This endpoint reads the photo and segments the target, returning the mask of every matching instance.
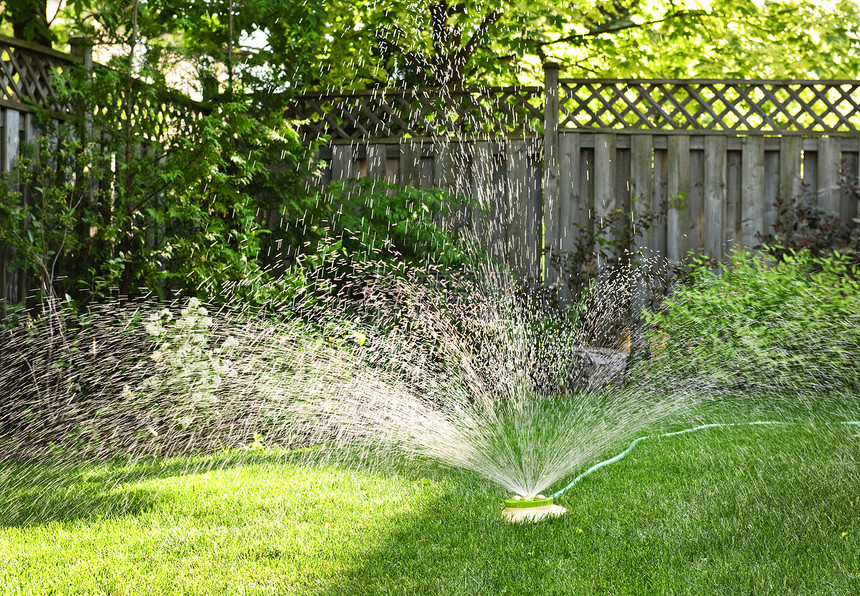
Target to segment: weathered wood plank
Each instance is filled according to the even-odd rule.
[[[813,139],[816,145],[810,149],[806,147],[804,142],[802,157],[802,165],[801,186],[811,204],[818,205],[817,189],[819,188],[818,175],[818,159],[819,155],[817,139]]]
[[[421,152],[422,148],[419,142],[405,141],[400,144],[400,179],[398,184],[419,187],[421,182]]]
[[[690,190],[689,213],[689,227],[688,240],[690,250],[697,252],[702,251],[704,244],[704,150],[690,150]]]
[[[851,225],[855,223],[854,219],[858,217],[858,202],[857,197],[847,191],[847,189],[842,189],[840,195],[840,208],[838,213],[841,222]],[[843,167],[852,179],[856,179],[860,165],[860,160],[857,153],[845,153]]]
[[[780,140],[779,183],[779,198],[789,203],[800,197],[801,191],[801,137],[791,136],[793,137],[782,136]]]
[[[524,193],[525,209],[519,212],[525,215],[524,224],[524,241],[523,254],[525,265],[525,274],[531,279],[540,281],[542,277],[543,246],[543,195],[542,191],[543,171],[542,147],[533,141],[526,144],[526,172]]]
[[[522,216],[525,207],[523,198],[527,196],[528,156],[526,144],[524,140],[509,140],[506,144],[507,186],[507,198],[503,220],[506,229],[505,240],[505,262],[520,275],[526,275],[525,224]]]
[[[820,137],[818,141],[817,164],[817,187],[811,187],[810,190],[817,199],[818,206],[828,213],[835,215],[840,214],[840,207],[841,197],[839,181],[839,177],[841,166],[840,139],[833,137]]]
[[[503,260],[507,257],[504,249],[505,237],[505,225],[503,220],[506,216],[504,194],[498,192],[494,184],[494,161],[492,148],[490,142],[478,142],[470,144],[471,156],[471,169],[472,185],[469,194],[477,203],[476,208],[471,211],[472,227],[481,246],[489,250],[491,255]]]
[[[721,260],[725,251],[726,208],[726,176],[727,154],[725,137],[717,136],[705,138],[704,165],[704,246],[705,253]]]
[[[778,219],[778,213],[777,200],[779,196],[780,151],[769,151],[765,150],[764,183],[764,227],[761,234],[765,236],[773,234],[775,225]]]
[[[353,145],[334,145],[332,148],[331,171],[331,180],[341,182],[357,177],[356,166],[354,156],[354,149]]]
[[[689,250],[690,194],[690,136],[683,135],[668,137],[667,160],[672,166],[668,172],[668,186],[667,190],[670,207],[667,214],[667,259],[673,263],[679,263],[686,255]]]
[[[654,192],[654,182],[655,174],[652,166],[653,156],[653,137],[649,135],[635,136],[631,141],[630,192],[632,222],[634,233],[635,252],[646,256],[649,248],[649,232],[641,230],[641,222],[645,213],[649,210]]]
[[[558,211],[551,214],[551,218],[557,218],[546,227],[546,242],[551,248],[552,252],[547,254],[548,258],[554,255],[561,259],[574,251],[581,226],[587,221],[587,206],[583,205],[584,195],[582,191],[583,186],[580,141],[580,133],[568,133],[560,136],[559,142],[560,166]],[[562,298],[566,300],[570,298],[568,285],[562,282],[561,273],[558,269],[547,267],[547,283],[558,284]],[[556,277],[548,276],[551,270]]]
[[[658,213],[669,197],[668,188],[669,175],[675,165],[668,160],[668,151],[664,149],[654,150],[654,172],[653,193],[651,205],[651,209]],[[655,264],[662,267],[662,259],[667,256],[668,244],[668,230],[666,217],[658,217],[654,222],[648,234],[651,256],[658,258]]]
[[[366,173],[367,177],[376,180],[385,180],[386,174],[386,158],[387,148],[384,144],[374,143],[368,143],[366,151]]]
[[[598,270],[604,265],[603,258],[607,253],[613,239],[613,231],[609,223],[612,213],[616,206],[615,172],[616,162],[616,134],[596,134],[594,144],[594,209],[595,223],[602,231],[596,238],[597,245],[595,251],[598,256],[597,263]]]
[[[742,151],[727,151],[726,158],[726,187],[725,236],[724,240],[726,253],[741,245],[741,220],[742,172]]]
[[[763,233],[764,229],[765,199],[765,160],[764,141],[763,137],[753,136],[748,136],[743,138],[742,159],[742,187],[741,216],[741,243],[745,249],[751,249],[758,245],[758,234]]]

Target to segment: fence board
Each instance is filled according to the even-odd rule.
[[[860,202],[857,197],[843,189],[841,193],[841,197],[839,215],[840,221],[847,223],[860,223],[854,220],[858,217],[858,208],[860,208]],[[844,161],[843,166],[846,172],[852,180],[856,180],[858,175],[858,168],[860,168],[860,156],[855,152],[843,154]]]
[[[742,159],[742,179],[743,195],[741,201],[741,243],[746,248],[752,248],[758,245],[757,234],[764,231],[765,200],[765,162],[764,137],[748,136],[743,138]]]
[[[668,170],[667,183],[667,193],[671,204],[667,214],[667,257],[671,263],[678,263],[687,253],[689,249],[690,203],[690,136],[669,136],[667,151],[667,161],[675,166]]]
[[[400,148],[400,179],[399,184],[418,187],[421,183],[421,153],[422,147],[420,143],[411,141],[406,141],[401,143]]]
[[[654,153],[654,174],[653,193],[651,207],[655,212],[660,213],[664,202],[668,200],[668,191],[669,173],[675,165],[669,162],[667,149],[656,149]],[[667,218],[660,216],[654,222],[648,236],[651,247],[650,252],[653,257],[666,258],[668,249],[667,226]]]
[[[698,252],[704,248],[704,150],[690,150],[690,189],[689,216],[690,220],[688,241],[690,250]]]
[[[725,137],[717,136],[712,136],[705,139],[704,162],[704,249],[706,253],[719,259],[723,257],[725,244],[726,224],[726,170],[727,162],[726,141]]]
[[[785,201],[792,201],[799,197],[801,193],[801,137],[780,137],[779,183],[779,198]]]
[[[604,227],[612,212],[616,207],[615,174],[617,155],[615,134],[596,134],[594,142],[594,215],[597,225]],[[598,258],[598,269],[602,266],[600,256],[601,244],[611,242],[612,238],[612,232],[607,226],[597,239],[598,244],[595,248]]]
[[[817,205],[831,214],[840,214],[840,200],[839,173],[841,165],[840,148],[840,139],[833,137],[822,137],[818,139],[817,164],[817,184],[810,187],[811,195],[817,197]]]
[[[725,248],[727,253],[741,244],[741,231],[742,171],[742,151],[727,151],[726,158],[726,169]]]
[[[630,211],[633,218],[634,231],[641,227],[641,221],[644,214],[648,211],[654,192],[654,171],[652,166],[653,156],[653,135],[642,135],[631,138],[630,194],[632,203]],[[646,250],[650,248],[649,233],[645,233],[641,232],[635,236],[637,252]]]
[[[368,144],[366,156],[366,176],[374,180],[385,180],[386,174],[386,164],[387,146],[382,144]]]
[[[331,180],[341,182],[356,177],[357,173],[355,165],[354,148],[352,145],[334,145],[331,149],[332,156],[331,161]]]
[[[777,222],[778,216],[778,211],[776,203],[779,193],[780,151],[766,151],[765,152],[764,177],[764,201],[763,226],[762,235],[771,235],[774,231],[774,227]]]
[[[559,143],[560,150],[559,197],[558,211],[551,214],[557,218],[555,225],[546,229],[548,236],[547,242],[562,256],[574,252],[580,230],[588,220],[588,208],[584,201],[586,195],[583,191],[583,158],[580,146],[580,133],[568,133],[560,136]],[[560,277],[547,277],[550,283],[557,284],[561,281],[560,274],[557,269],[548,268],[547,272],[551,270]],[[561,294],[564,299],[570,298],[567,284],[561,284]]]

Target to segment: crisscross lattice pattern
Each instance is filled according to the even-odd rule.
[[[74,62],[71,58],[64,58],[52,52],[43,52],[19,46],[0,38],[0,98],[6,102],[11,103],[37,106],[63,113],[71,111],[72,107],[60,98],[52,82],[57,75],[68,70]]]
[[[506,133],[511,135],[532,134],[543,129],[543,90],[534,86],[460,91],[420,90],[393,91],[387,90],[326,95],[306,95],[299,97],[287,113],[287,118],[306,121],[301,130],[306,138],[313,138],[328,134],[334,139],[356,140],[374,138],[425,137],[455,135],[473,135]]]
[[[568,128],[745,131],[775,132],[848,132],[860,130],[860,81],[710,80],[691,81],[679,80],[614,80],[565,79],[560,81],[560,128]]]

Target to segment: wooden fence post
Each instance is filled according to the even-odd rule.
[[[559,191],[558,187],[559,171],[559,134],[558,130],[559,118],[559,65],[554,63],[545,63],[544,68],[544,84],[545,104],[544,113],[543,182],[544,190],[543,215],[545,235],[542,243],[538,239],[538,244],[543,244],[545,255],[543,270],[545,281],[550,287],[558,285],[558,273],[550,264],[550,257],[559,251],[559,215]]]

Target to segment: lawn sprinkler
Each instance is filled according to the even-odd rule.
[[[539,494],[521,496],[515,495],[508,499],[504,502],[505,507],[502,513],[505,519],[512,522],[532,521],[536,521],[545,517],[561,515],[566,512],[566,508],[553,504],[552,498]]]

